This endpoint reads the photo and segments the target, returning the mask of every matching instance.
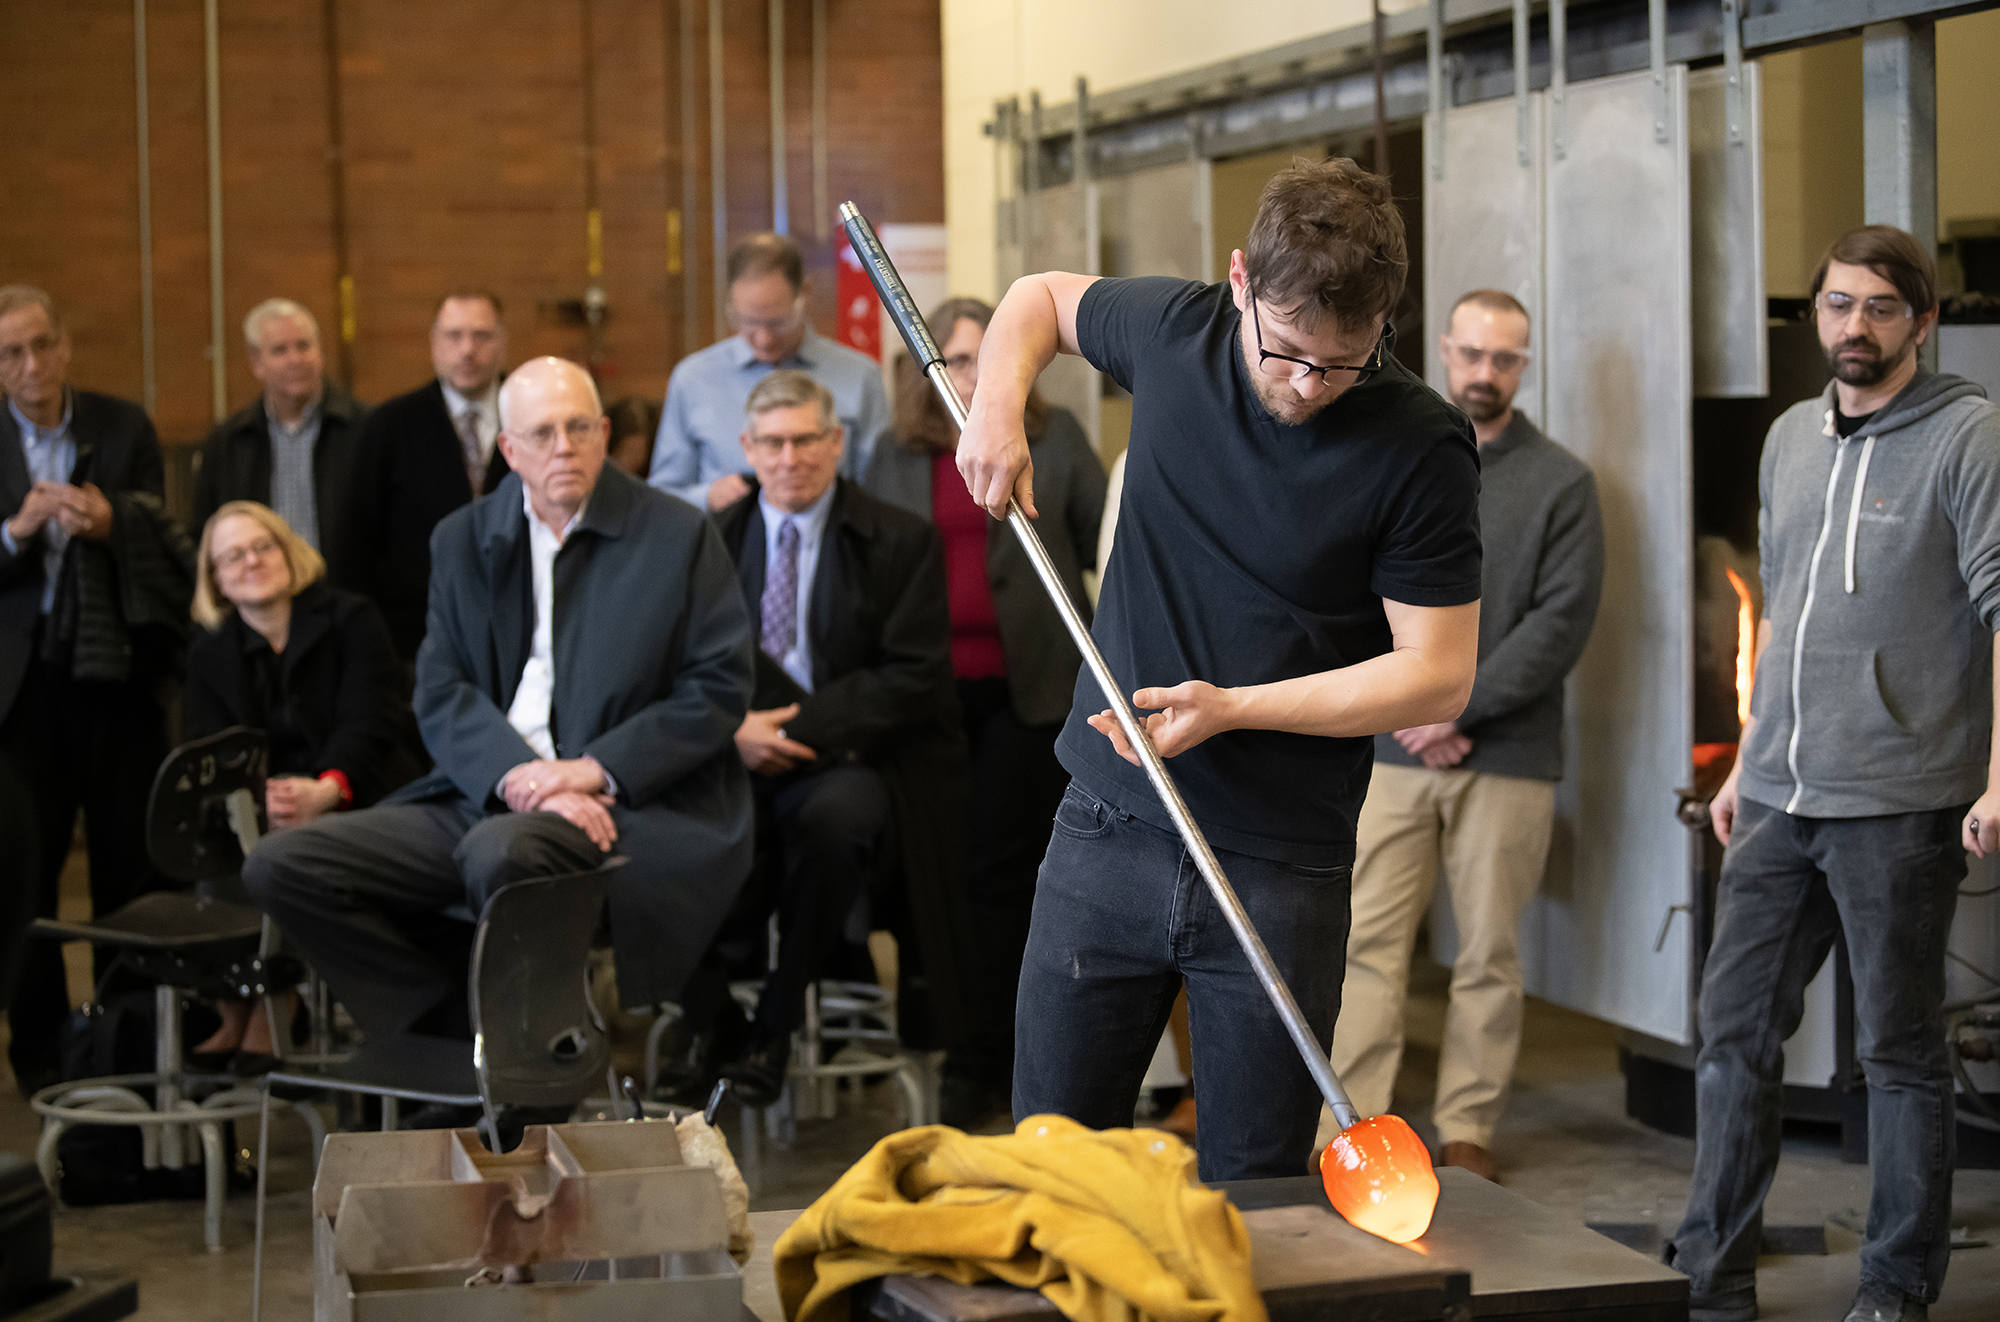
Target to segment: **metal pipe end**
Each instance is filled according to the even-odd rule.
[[[842,202],[838,209],[838,215],[843,223],[861,217],[861,213],[857,205],[851,200]]]

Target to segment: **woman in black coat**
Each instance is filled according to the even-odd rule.
[[[266,731],[269,769],[264,805],[268,831],[304,825],[330,812],[368,806],[424,769],[407,741],[408,703],[402,669],[378,609],[365,597],[326,585],[322,557],[269,508],[256,502],[236,501],[221,505],[202,531],[192,614],[207,630],[190,647],[187,668],[189,735],[199,738],[241,724]],[[221,1005],[224,1026],[194,1053],[212,1058],[238,1053],[238,1070],[254,1072],[273,1053],[269,1027],[246,1000]]]
[[[1068,775],[1055,756],[1054,744],[1070,708],[1081,658],[1017,539],[973,502],[954,464],[958,434],[926,378],[906,369],[898,385],[894,434],[878,442],[863,484],[871,493],[933,521],[944,545],[952,631],[953,668],[971,754],[972,779],[966,830],[966,906],[970,929],[978,935],[964,979],[971,1024],[966,1040],[946,1057],[941,1103],[943,1121],[963,1128],[1010,1109],[1015,1001],[1037,876]],[[1097,564],[1097,537],[1106,495],[1107,475],[1074,415],[1047,404],[1031,392],[1024,421],[1034,464],[1038,533],[1072,598],[1089,618],[1081,572]],[[969,405],[976,388],[979,349],[994,309],[975,298],[949,299],[930,315],[955,387]]]

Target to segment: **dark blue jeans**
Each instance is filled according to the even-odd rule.
[[[1180,838],[1099,800],[1073,783],[1059,806],[1037,886],[1018,1000],[1013,1107],[1016,1119],[1053,1111],[1096,1129],[1130,1125],[1143,1076],[1184,977],[1188,991],[1200,1133],[1199,1174],[1206,1181],[1300,1175],[1307,1167],[1321,1100],[1317,1088]],[[1315,868],[1216,850],[1224,871],[1296,998],[1323,1051],[1329,1050],[1340,998],[1349,915],[1350,865]]]
[[[1693,1295],[1720,1303],[1752,1300],[1763,1204],[1779,1160],[1783,1043],[1801,1023],[1805,988],[1825,960],[1839,930],[1845,933],[1855,988],[1857,1051],[1868,1084],[1871,1193],[1860,1277],[1928,1302],[1937,1300],[1949,1258],[1949,1218],[1955,1138],[1954,1089],[1944,1039],[1945,948],[1966,866],[1958,835],[1966,808],[1855,819],[1805,819],[1745,799],[1722,867],[1714,942],[1705,969],[1700,998],[1701,1050],[1697,1060],[1697,1151],[1689,1206],[1670,1250],[1673,1264],[1692,1278]]]

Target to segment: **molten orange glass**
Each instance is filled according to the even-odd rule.
[[[1749,721],[1755,662],[1757,621],[1751,594],[1745,582],[1734,569],[1725,566],[1725,573],[1739,601],[1738,628],[1739,632],[1735,683],[1738,701],[1739,724],[1746,725]]]
[[[1392,1242],[1405,1243],[1421,1236],[1429,1226],[1439,1195],[1439,1185],[1427,1147],[1405,1121],[1394,1115],[1385,1114],[1356,1122],[1337,1136],[1323,1151],[1319,1165],[1330,1204],[1351,1224]]]

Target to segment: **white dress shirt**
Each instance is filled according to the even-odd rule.
[[[507,714],[509,723],[542,759],[554,760],[557,756],[550,729],[553,689],[553,561],[564,540],[574,530],[583,513],[582,505],[557,536],[536,514],[524,488],[523,499],[529,533],[532,589],[535,617],[530,656],[524,666],[515,697]]]
[[[455,431],[461,428],[461,420],[468,409],[476,409],[478,413],[476,427],[481,450],[481,464],[490,463],[494,450],[499,429],[498,398],[498,382],[491,383],[483,394],[476,398],[468,398],[440,378],[440,384],[444,397],[447,411]],[[530,522],[534,523],[534,516],[530,510]]]
[[[808,693],[814,691],[813,658],[809,630],[810,603],[818,556],[830,516],[831,505],[837,486],[837,481],[812,505],[800,513],[792,514],[772,506],[760,493],[759,504],[765,531],[767,578],[778,557],[778,536],[782,524],[789,519],[798,530],[800,539],[797,556],[797,624],[795,645],[780,661],[781,668]]]

